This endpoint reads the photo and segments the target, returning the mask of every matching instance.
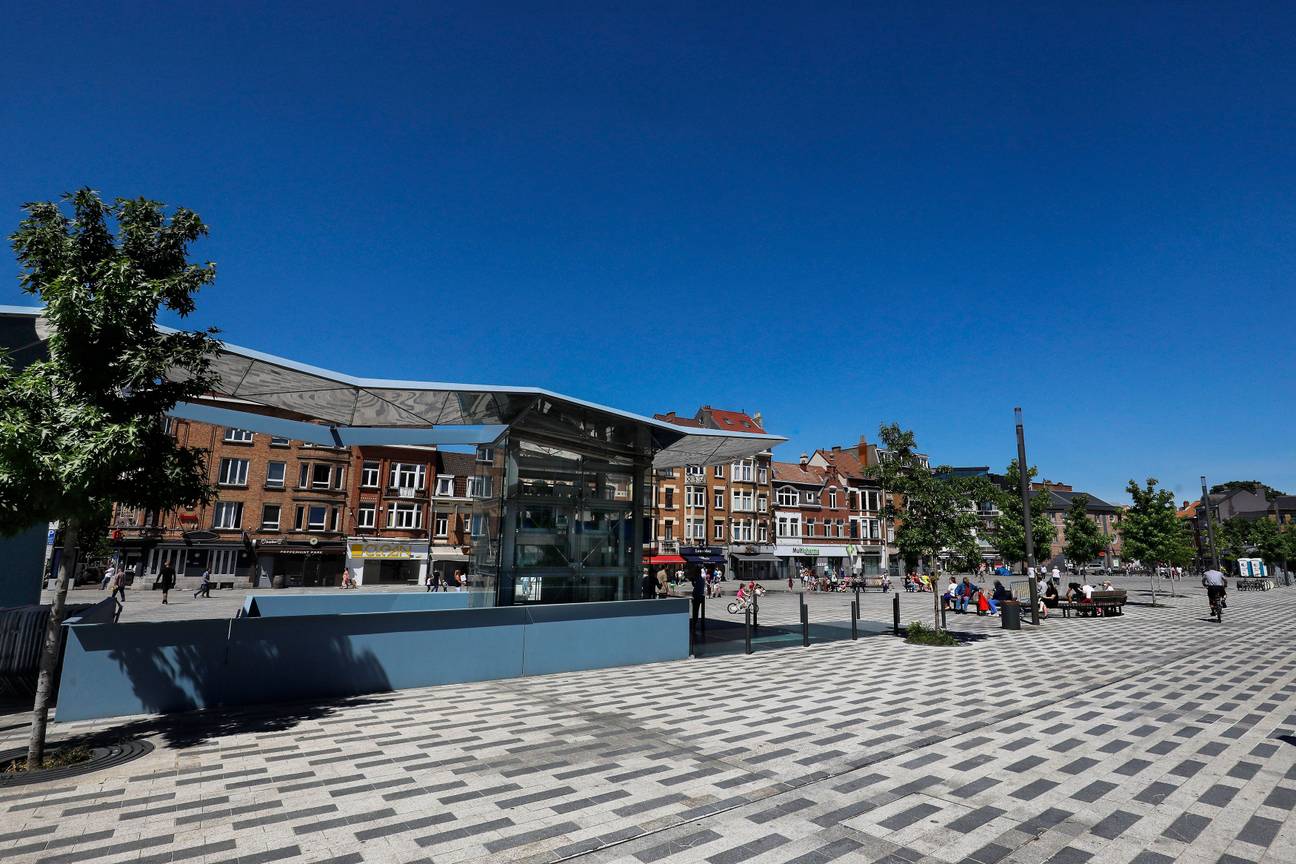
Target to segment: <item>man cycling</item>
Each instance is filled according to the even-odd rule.
[[[1207,589],[1210,606],[1213,614],[1218,603],[1221,608],[1226,608],[1225,596],[1227,584],[1226,576],[1218,570],[1213,568],[1206,571],[1202,578],[1202,583]]]

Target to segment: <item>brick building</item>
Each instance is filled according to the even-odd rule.
[[[348,524],[347,567],[361,584],[420,584],[431,570],[445,579],[458,568],[466,573],[471,549],[470,529],[473,476],[480,461],[494,459],[490,448],[479,448],[476,454],[441,451],[431,447],[353,447],[352,472],[354,479],[349,490],[349,504],[353,517]]]
[[[118,558],[131,566],[143,560],[147,580],[156,576],[163,562],[171,561],[182,578],[195,579],[208,569],[217,581],[251,581],[259,578],[267,586],[277,579],[285,585],[338,585],[344,563],[350,454],[344,449],[314,445],[235,428],[169,417],[168,427],[181,445],[207,450],[209,478],[217,491],[217,498],[208,506],[160,513],[115,506],[109,529]]]
[[[775,556],[778,560],[777,578],[786,579],[807,570],[821,577],[832,573],[849,577],[854,570],[850,552],[852,515],[848,485],[834,466],[822,467],[811,465],[808,454],[802,454],[798,463],[772,462],[776,534]]]
[[[1108,548],[1101,553],[1099,562],[1071,562],[1076,567],[1100,562],[1110,568],[1122,564],[1120,528],[1122,508],[1091,494],[1076,492],[1071,485],[1050,481],[1032,482],[1032,490],[1049,492],[1047,512],[1055,528],[1055,535],[1047,556],[1038,551],[1036,557],[1042,563],[1064,566],[1065,530],[1065,518],[1076,496],[1083,494],[1087,497],[1086,513],[1111,540]]]
[[[774,579],[773,533],[770,452],[764,451],[749,459],[707,467],[692,465],[679,469],[659,469],[653,472],[651,532],[647,563],[672,567],[702,564],[723,567],[728,577],[744,579]],[[691,418],[670,413],[654,415],[656,419],[688,427],[763,434],[760,415],[712,408],[704,405]]]
[[[834,447],[816,450],[808,462],[811,467],[834,470],[846,487],[849,512],[849,532],[850,542],[847,546],[850,573],[865,576],[878,576],[887,570],[888,561],[883,514],[883,496],[881,484],[868,474],[868,459],[867,442],[862,438],[856,447]]]

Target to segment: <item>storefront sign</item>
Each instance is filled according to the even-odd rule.
[[[806,557],[817,557],[820,553],[820,549],[816,547],[793,547],[793,554],[796,555]]]
[[[356,559],[381,560],[397,560],[427,557],[427,544],[419,544],[408,542],[397,542],[366,541],[348,543],[348,551],[351,558]]]

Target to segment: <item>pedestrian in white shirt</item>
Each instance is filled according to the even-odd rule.
[[[1055,565],[1052,569],[1051,574],[1052,580],[1056,582],[1060,581],[1060,569]]]

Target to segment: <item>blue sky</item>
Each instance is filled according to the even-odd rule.
[[[385,4],[254,8],[245,4],[30,4],[9,8],[0,41],[0,225],[11,232],[23,203],[87,184],[109,195],[144,195],[197,210],[213,229],[197,253],[220,266],[194,323],[219,325],[228,341],[360,375],[543,386],[642,413],[710,404],[763,412],[770,430],[791,437],[778,458],[870,435],[886,420],[912,427],[937,463],[1005,465],[1014,454],[1012,406],[1025,407],[1030,458],[1048,478],[1117,498],[1128,478],[1154,476],[1191,498],[1199,476],[1262,480],[1296,492],[1293,265],[1296,260],[1296,10],[1290,4],[1133,3],[1129,4],[768,4]],[[0,303],[28,303],[11,281]]]

